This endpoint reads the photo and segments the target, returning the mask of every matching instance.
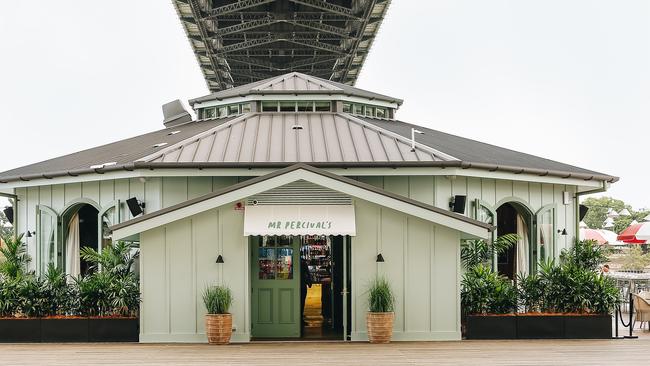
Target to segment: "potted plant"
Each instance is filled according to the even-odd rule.
[[[370,284],[369,291],[369,311],[367,314],[367,326],[368,336],[370,343],[389,343],[392,337],[393,330],[395,298],[390,285],[386,279],[381,277],[376,279]]]
[[[206,335],[210,344],[217,344],[221,345],[230,343],[232,332],[232,315],[228,311],[232,304],[233,300],[232,294],[230,288],[223,286],[211,286],[204,289],[202,297],[207,311],[206,318]]]

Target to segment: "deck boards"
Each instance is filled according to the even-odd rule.
[[[0,365],[75,365],[79,364],[108,365],[216,365],[374,365],[500,365],[637,365],[648,364],[650,339],[644,338],[637,340],[487,341],[438,342],[421,342],[393,343],[389,345],[372,345],[365,343],[256,343],[243,345],[213,346],[197,344],[0,344]]]

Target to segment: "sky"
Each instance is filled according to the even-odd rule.
[[[650,206],[650,14],[650,2],[645,0],[473,0],[394,0],[355,86],[404,99],[404,104],[397,113],[398,119],[474,139],[621,177],[606,194],[624,200],[637,209]],[[0,1],[1,8],[13,10],[0,12],[0,141],[3,153],[0,165],[2,171],[162,128],[161,104],[176,99],[185,100],[207,94],[206,85],[170,0],[56,1]]]

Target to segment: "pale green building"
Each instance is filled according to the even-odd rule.
[[[198,117],[194,119],[176,103],[165,105],[165,129],[1,173],[0,192],[16,199],[14,225],[18,233],[24,233],[34,270],[41,272],[51,262],[73,275],[85,270],[78,254],[80,246],[102,247],[117,239],[138,242],[141,253],[139,268],[143,301],[140,313],[140,342],[205,342],[201,290],[214,283],[230,285],[235,295],[233,342],[272,338],[320,338],[365,341],[366,285],[378,274],[389,279],[397,296],[394,340],[460,340],[460,246],[462,239],[488,239],[502,233],[518,233],[522,238],[510,252],[494,260],[496,268],[506,276],[533,271],[538,260],[555,257],[577,238],[580,195],[606,190],[618,178],[406,123],[395,118],[402,100],[299,73],[291,73],[213,93],[189,102]],[[307,281],[313,286],[304,291]]]

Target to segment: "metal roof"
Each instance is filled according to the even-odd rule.
[[[293,71],[298,71],[351,85],[355,82],[389,6],[391,0],[172,0],[210,91],[222,90]]]
[[[614,182],[619,179],[613,176],[559,162],[528,154],[469,139],[420,126],[396,120],[386,120],[364,117],[359,118],[378,127],[405,137],[410,137],[412,127],[425,133],[416,135],[416,141],[444,152],[463,162],[472,164],[477,168],[485,168],[495,170],[521,171],[540,175],[575,176],[581,179],[596,179]]]
[[[192,122],[37,163],[0,173],[0,183],[108,172],[122,170],[181,168],[229,168],[234,167],[259,168],[282,168],[298,162],[306,162],[319,167],[456,167],[560,177],[611,182],[618,181],[616,177],[426,128],[399,121],[368,118],[342,113],[264,113],[248,113],[235,117]],[[423,131],[425,135],[416,135],[416,151],[411,153],[410,142],[411,127]],[[292,129],[299,125],[303,129]]]
[[[338,94],[361,97],[371,100],[381,100],[400,105],[404,102],[400,99],[380,94],[324,79],[298,72],[292,72],[279,76],[270,78],[233,88],[220,91],[201,97],[193,99],[188,102],[192,105],[199,103],[209,101],[249,95],[280,94],[293,94],[297,93],[304,94],[313,93],[333,95],[331,94]]]
[[[345,114],[327,113],[252,113],[240,117],[200,133],[193,137],[169,146],[138,160],[139,162],[160,163],[216,163],[225,162],[256,163],[279,162],[291,163],[300,162],[403,162],[448,161],[454,159],[445,154],[423,145],[416,145],[415,151],[411,151],[410,140]]]

